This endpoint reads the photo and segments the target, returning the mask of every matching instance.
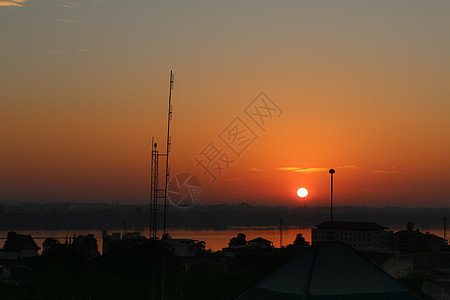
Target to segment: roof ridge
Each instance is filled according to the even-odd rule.
[[[303,289],[303,293],[301,299],[304,300],[308,299],[309,293],[310,284],[312,279],[312,275],[314,271],[314,267],[318,250],[320,243],[317,243],[312,246],[313,248],[312,250],[313,252],[311,260],[311,264],[310,264],[306,281],[305,285]]]

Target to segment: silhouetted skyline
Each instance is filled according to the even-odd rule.
[[[0,230],[63,229],[121,229],[125,220],[127,229],[148,230],[148,205],[129,204],[125,205],[102,203],[43,203],[32,204],[28,203],[19,205],[0,205]],[[235,226],[251,226],[259,227],[269,226],[278,227],[280,217],[283,217],[283,226],[304,226],[311,227],[329,219],[329,206],[311,207],[255,206],[244,203],[239,204],[198,205],[188,209],[173,208],[169,209],[167,224],[170,231],[176,228],[210,228],[223,229]],[[334,220],[341,221],[369,221],[393,228],[404,228],[408,222],[413,222],[419,229],[419,225],[424,225],[426,230],[444,228],[444,218],[450,214],[450,208],[411,208],[389,207],[345,206],[334,206]],[[158,234],[162,229],[162,208],[160,206]]]

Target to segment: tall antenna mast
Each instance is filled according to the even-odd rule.
[[[149,299],[155,299],[156,287],[156,258],[155,254],[156,248],[157,232],[158,224],[157,220],[158,218],[158,174],[158,166],[159,154],[157,148],[157,144],[152,136],[151,150],[150,183],[151,181],[150,194],[149,221],[149,295],[148,293]]]
[[[169,169],[169,155],[171,142],[170,131],[170,122],[172,118],[172,106],[171,101],[174,78],[173,72],[171,70],[170,75],[169,101],[168,112],[167,135],[166,153],[159,153],[156,142],[152,136],[151,175],[151,186],[149,232],[149,265],[149,299],[155,299],[156,287],[156,270],[155,263],[156,259],[155,254],[157,238],[158,224],[158,199],[164,198],[163,225],[163,234],[162,239],[168,238],[166,227],[168,189]],[[159,189],[158,184],[159,157],[165,156],[166,158],[164,189]],[[162,263],[162,271],[161,296],[164,300],[165,263],[165,252],[163,252]]]
[[[167,206],[168,186],[168,180],[170,175],[169,168],[169,155],[171,142],[170,129],[170,124],[172,117],[172,106],[171,101],[174,79],[174,75],[171,69],[170,76],[170,86],[169,90],[168,109],[168,114],[167,133],[166,156],[166,163],[165,178],[164,201],[164,205],[163,228],[163,233],[165,236],[167,232],[166,229]]]
[[[152,136],[152,149],[151,154],[152,152],[151,167],[151,183],[150,218],[150,239],[156,240],[157,236],[157,230],[158,224],[157,226],[158,210],[158,191],[159,193],[158,186],[158,165],[159,155],[157,148],[157,144]]]

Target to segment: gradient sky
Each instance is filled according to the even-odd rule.
[[[450,193],[450,1],[225,1],[71,0],[0,1],[0,201],[86,201],[147,203],[149,196],[149,166],[151,137],[155,136],[161,146],[165,143],[169,71],[174,70],[171,175],[186,171],[194,174],[202,181],[203,193],[200,203],[248,203],[278,205],[329,205],[329,168],[335,168],[335,205],[402,206],[448,206]],[[195,164],[194,159],[212,141],[235,161],[213,183]],[[219,135],[238,116],[254,131],[258,138],[238,157],[220,140]],[[284,112],[268,122],[265,133],[247,118],[243,110],[262,91]],[[309,196],[301,200],[295,195],[298,187],[308,187]]]

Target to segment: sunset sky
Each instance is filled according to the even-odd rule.
[[[336,169],[334,205],[401,206],[450,206],[450,1],[245,1],[24,0],[0,2],[0,202],[57,201],[148,203],[151,137],[155,137],[164,152],[170,70],[174,71],[171,174],[192,173],[202,182],[203,194],[198,203],[241,203],[300,206],[329,205],[330,168]],[[196,162],[211,142],[233,162],[213,181]],[[228,131],[242,125],[254,135],[243,138],[238,155],[224,142]],[[262,128],[246,112],[262,98],[273,107]],[[296,189],[306,187],[310,194],[304,199],[297,198]]]

